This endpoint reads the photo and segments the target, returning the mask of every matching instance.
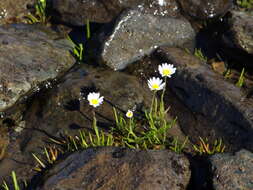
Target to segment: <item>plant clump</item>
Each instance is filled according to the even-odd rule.
[[[253,0],[238,0],[236,1],[237,5],[238,5],[243,8],[245,8],[249,9],[253,8]]]
[[[153,96],[150,108],[143,113],[137,113],[137,111],[133,109],[129,109],[123,115],[113,106],[114,118],[114,123],[110,131],[104,131],[100,129],[96,118],[96,114],[95,110],[100,106],[103,106],[104,98],[99,92],[95,91],[89,92],[85,98],[88,102],[92,109],[93,120],[92,124],[93,132],[87,132],[80,130],[78,135],[72,136],[66,133],[62,134],[61,138],[50,138],[51,144],[53,143],[57,146],[44,147],[43,151],[41,156],[32,154],[37,164],[33,169],[40,172],[55,164],[54,163],[59,159],[61,155],[84,149],[91,147],[106,146],[115,146],[126,147],[136,149],[168,149],[177,153],[182,153],[185,149],[188,141],[188,137],[182,142],[178,141],[178,137],[169,137],[168,132],[176,122],[176,119],[168,121],[167,114],[170,108],[165,108],[164,99],[166,88],[167,79],[172,77],[172,75],[176,73],[176,68],[170,64],[164,63],[158,66],[158,70],[160,74],[164,79],[157,77],[153,77],[147,80],[147,85],[153,93]],[[210,145],[207,139],[203,140],[200,136],[200,143],[192,146],[195,153],[202,155],[209,155],[224,152],[225,148],[222,143],[222,140],[215,141],[214,144]],[[73,101],[65,107],[72,111],[80,111],[80,101]],[[12,177],[15,190],[20,190],[19,184],[14,171],[13,171]],[[10,188],[5,181],[2,186],[5,190],[9,190]],[[160,98],[157,96],[160,92]]]

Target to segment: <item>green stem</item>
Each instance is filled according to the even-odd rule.
[[[165,92],[167,83],[167,77],[165,77],[165,85],[162,93],[161,100],[163,102]]]
[[[130,118],[129,121],[129,136],[128,137],[131,135],[136,138],[137,137],[133,131],[133,118]]]
[[[152,116],[153,109],[155,96],[156,96],[156,90],[153,95],[152,100],[150,111],[150,116]]]
[[[160,114],[164,114],[165,109],[164,108],[164,97],[166,89],[167,81],[167,77],[165,77],[165,86],[162,93],[160,103]]]
[[[87,39],[90,39],[91,35],[90,30],[90,23],[88,19],[86,22],[86,27],[87,37],[86,35]]]

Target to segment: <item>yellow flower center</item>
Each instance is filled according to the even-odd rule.
[[[165,69],[162,71],[164,76],[167,76],[171,74],[171,70],[167,69]]]
[[[127,117],[131,118],[133,115],[133,113],[131,112],[127,112]]]
[[[92,99],[91,102],[92,105],[96,105],[100,103],[99,102],[98,99]]]
[[[157,84],[153,84],[152,87],[154,89],[158,89],[159,87],[159,85]]]

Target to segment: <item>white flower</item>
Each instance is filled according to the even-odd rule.
[[[163,64],[158,66],[159,73],[163,76],[161,77],[168,77],[170,78],[172,74],[174,74],[176,70],[176,68],[171,64],[163,63]]]
[[[91,92],[93,93],[89,93],[87,97],[87,101],[88,100],[90,105],[94,107],[96,107],[102,104],[103,100],[104,97],[102,95],[100,98],[100,93]]]
[[[128,110],[126,114],[127,119],[128,118],[132,118],[133,116],[133,112],[130,110]]]
[[[156,91],[160,90],[164,88],[165,84],[160,78],[158,78],[152,77],[154,78],[150,78],[148,81],[148,85],[151,90],[155,90]]]
[[[165,5],[165,1],[163,0],[158,0],[158,4],[161,6]]]

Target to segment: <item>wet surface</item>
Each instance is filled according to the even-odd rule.
[[[221,162],[225,159],[238,161],[236,157],[219,155],[213,159],[215,163],[211,164],[206,156],[196,157],[191,143],[199,143],[199,136],[208,138],[209,142],[213,142],[220,137],[225,144],[227,152],[234,152],[243,148],[249,150],[247,154],[238,153],[241,157],[239,161],[247,158],[247,161],[252,162],[252,158],[248,159],[247,155],[252,151],[253,94],[252,59],[251,13],[244,13],[231,11],[231,1],[227,0],[217,1],[184,0],[180,1],[168,0],[149,0],[144,2],[131,0],[117,1],[112,0],[102,1],[52,0],[51,5],[55,14],[52,20],[55,24],[60,23],[69,25],[63,30],[62,36],[52,34],[53,43],[48,39],[50,35],[45,29],[39,29],[38,34],[29,28],[15,37],[6,34],[1,40],[2,48],[14,46],[18,38],[29,39],[25,44],[27,49],[36,42],[40,52],[35,52],[35,57],[25,56],[17,56],[17,51],[12,55],[31,65],[18,64],[14,71],[19,74],[19,70],[25,71],[38,68],[38,72],[50,73],[50,79],[58,78],[55,80],[45,80],[32,88],[33,93],[22,96],[7,110],[0,112],[0,179],[12,180],[7,177],[14,169],[20,178],[28,180],[34,177],[31,184],[41,180],[41,174],[45,175],[43,179],[44,189],[48,189],[48,185],[56,184],[60,187],[79,185],[81,183],[89,187],[101,188],[109,184],[113,187],[117,186],[119,178],[115,177],[116,183],[108,179],[106,183],[101,163],[109,157],[101,154],[97,158],[97,162],[93,162],[90,156],[98,153],[93,149],[88,155],[86,161],[90,160],[91,167],[81,166],[79,162],[73,165],[77,159],[71,159],[79,152],[67,157],[60,157],[61,163],[52,170],[48,170],[44,173],[36,173],[33,169],[37,165],[31,154],[42,155],[44,145],[50,147],[49,138],[58,139],[66,131],[71,135],[77,134],[80,129],[91,132],[92,116],[92,111],[86,100],[87,94],[92,91],[101,92],[106,97],[103,106],[96,111],[99,128],[106,132],[110,130],[114,121],[112,110],[113,105],[123,114],[130,108],[136,108],[142,111],[148,108],[152,96],[147,86],[147,80],[152,76],[160,77],[157,69],[158,65],[165,62],[173,63],[177,68],[177,73],[168,82],[165,97],[166,107],[170,107],[168,121],[177,117],[177,124],[170,130],[169,135],[176,137],[182,142],[188,135],[190,140],[186,150],[190,164],[191,179],[184,180],[178,179],[171,187],[180,181],[175,188],[191,190],[209,190],[222,188],[222,179],[229,180],[227,176],[240,173],[238,178],[248,172],[244,165],[235,171],[223,169],[228,167]],[[61,41],[71,29],[70,36],[76,44],[83,43],[85,50],[84,62],[75,65],[70,71],[62,70],[62,74],[59,78],[52,74],[61,71],[47,66],[37,67],[36,62],[52,63],[47,59],[37,60],[38,56],[47,57],[43,53],[48,44],[59,49],[61,59],[55,62],[63,63],[66,59],[65,53],[69,51]],[[111,158],[115,162],[108,162],[109,174],[116,167],[126,175],[134,170],[134,174],[141,172],[148,173],[151,171],[139,168],[147,164],[140,161],[141,165],[121,164],[125,157],[130,158],[129,150],[121,149],[112,153]],[[175,180],[175,175],[180,175],[186,171],[177,158],[169,161]],[[0,89],[9,95],[13,95],[5,81],[10,75],[12,68],[5,67],[4,75]],[[195,48],[200,48],[208,60],[203,62],[190,53]],[[234,85],[238,80],[242,67],[246,69],[243,87],[239,88]],[[91,20],[92,39],[88,43],[85,22],[87,18]],[[134,180],[126,178],[134,188],[140,187],[144,175]],[[152,184],[156,187],[170,184],[159,179]],[[8,15],[2,7],[0,11],[0,22]],[[252,184],[246,176],[241,181],[246,187]],[[54,50],[49,49],[46,53],[56,59]],[[228,78],[223,77],[228,68],[232,70]],[[26,72],[23,82],[34,75]],[[94,45],[103,49],[102,54],[97,49],[93,49]],[[189,47],[184,43],[184,39],[191,41]],[[137,157],[136,163],[147,157]],[[71,175],[71,179],[57,179]],[[131,9],[120,15],[126,7]],[[212,170],[212,166],[217,166],[220,170]],[[10,29],[10,33],[19,31],[17,29]],[[82,171],[88,173],[81,179]],[[102,178],[98,181],[93,180],[98,176]],[[178,45],[182,49],[170,48]],[[14,81],[20,78],[21,74],[16,76]],[[225,172],[229,172],[225,177],[221,174]],[[125,68],[120,72],[112,71]],[[169,46],[160,48],[161,44]],[[34,54],[32,49],[28,54]],[[159,173],[163,168],[158,167]],[[60,49],[65,49],[63,54]],[[97,58],[103,56],[103,60]],[[191,21],[185,20],[184,16]],[[46,174],[51,172],[50,177]],[[84,65],[88,63],[93,66]],[[73,176],[69,170],[73,171]],[[98,45],[96,40],[100,41]]]

